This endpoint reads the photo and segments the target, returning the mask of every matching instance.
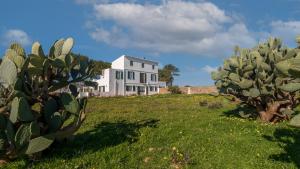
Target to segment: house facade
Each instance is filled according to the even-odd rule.
[[[159,89],[158,74],[158,63],[153,61],[124,55],[112,62],[111,68],[103,70],[103,73],[98,78],[93,80],[98,83],[97,91],[100,96],[115,96],[138,95],[148,95],[157,94]]]

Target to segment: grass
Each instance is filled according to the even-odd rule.
[[[300,167],[300,132],[296,129],[288,128],[285,123],[277,124],[263,124],[257,121],[238,118],[234,114],[237,105],[223,98],[205,95],[157,95],[159,96],[139,97],[93,98],[89,100],[87,119],[72,141],[55,144],[51,149],[46,151],[42,159],[36,162],[30,162],[25,158],[19,159],[9,164],[3,168],[36,168],[49,169],[59,168],[63,169],[90,168],[116,168],[120,169],[143,168],[147,169],[174,168],[193,168],[197,169],[224,168],[294,168]],[[199,101],[218,102],[217,107],[211,106],[199,105]]]

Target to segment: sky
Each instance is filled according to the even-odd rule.
[[[214,84],[210,77],[210,72],[221,66],[224,60],[233,54],[233,49],[236,45],[249,48],[254,47],[257,43],[262,42],[271,37],[278,37],[282,39],[284,44],[291,47],[295,47],[295,37],[300,34],[300,0],[210,0],[132,0],[126,1],[120,0],[0,0],[0,56],[3,56],[10,43],[15,42],[21,43],[29,54],[33,42],[38,41],[43,45],[44,51],[48,52],[48,50],[54,41],[61,38],[73,37],[75,41],[73,52],[82,54],[97,60],[111,62],[123,54],[157,61],[161,67],[167,64],[172,64],[180,68],[180,76],[175,78],[175,84],[180,85],[206,86]]]

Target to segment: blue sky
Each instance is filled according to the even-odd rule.
[[[225,58],[230,56],[234,45],[239,45],[243,47],[252,47],[257,43],[266,39],[270,36],[280,37],[287,46],[295,46],[294,40],[296,35],[300,35],[300,0],[254,0],[250,1],[230,0],[214,0],[210,1],[198,0],[161,0],[143,1],[133,0],[129,1],[119,0],[30,0],[23,1],[18,0],[1,0],[0,5],[0,54],[4,54],[5,50],[12,41],[17,41],[23,44],[28,52],[33,41],[40,41],[46,51],[56,39],[72,36],[76,41],[73,51],[92,57],[93,59],[111,62],[119,56],[124,54],[141,57],[145,57],[159,62],[161,66],[170,63],[178,66],[181,72],[175,83],[179,85],[212,85],[209,72],[220,66]]]

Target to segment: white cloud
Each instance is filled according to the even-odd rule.
[[[95,25],[91,27],[90,37],[99,42],[103,42],[115,46],[125,48],[136,48],[146,50],[153,52],[168,53],[187,53],[202,56],[219,56],[224,57],[231,53],[234,46],[238,44],[243,47],[250,47],[256,44],[256,40],[251,33],[243,23],[236,20],[232,17],[226,14],[224,10],[209,2],[189,2],[176,0],[174,1],[166,1],[160,5],[148,4],[124,3],[118,3],[100,4],[94,3],[94,14],[97,20]],[[114,24],[110,27],[102,27],[106,21]]]
[[[278,20],[280,21],[275,21],[271,22],[271,30],[270,34],[273,36],[278,37],[282,39],[289,44],[295,44],[296,35],[297,36],[299,36],[300,34],[300,21],[285,21],[287,22],[282,21]]]
[[[3,45],[8,45],[13,42],[15,42],[19,43],[24,46],[26,46],[30,44],[31,42],[31,40],[27,33],[22,30],[18,29],[9,29],[11,30],[7,30],[3,35],[2,40]]]
[[[214,67],[207,65],[203,67],[202,70],[203,71],[208,72],[206,73],[211,73],[211,72],[219,70],[218,69],[218,67]]]
[[[210,2],[206,2],[201,0],[197,1],[169,0],[162,0],[160,4],[151,4],[151,0],[143,3],[135,3],[140,1],[132,0],[128,1],[122,0],[74,0],[78,3],[92,5],[94,9],[93,18],[86,22],[86,27],[89,31],[90,37],[96,41],[104,43],[121,48],[133,48],[145,50],[151,53],[177,53],[190,54],[202,56],[226,57],[231,54],[235,45],[243,47],[253,47],[259,41],[265,41],[270,36],[282,38],[286,45],[295,45],[295,37],[300,35],[300,21],[286,21],[276,20],[268,24],[265,31],[250,31],[237,14],[231,15],[214,4]]]
[[[74,0],[75,2],[76,3],[81,5],[81,4],[85,5],[83,4],[98,4],[103,3],[101,4],[106,3],[110,3],[123,2],[121,1],[126,2],[128,2],[133,3],[137,1],[138,0]]]
[[[90,35],[94,40],[102,42],[109,44],[118,44],[118,47],[127,47],[127,46],[128,41],[126,40],[130,38],[126,37],[126,34],[123,33],[122,30],[115,26],[116,27],[112,27],[110,31],[100,28],[102,27],[97,28],[92,32],[90,32]]]
[[[90,4],[103,3],[107,3],[110,1],[108,0],[75,0],[75,3],[80,4]]]

